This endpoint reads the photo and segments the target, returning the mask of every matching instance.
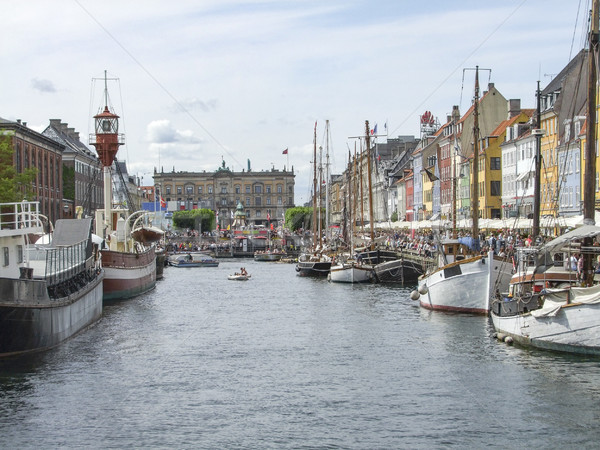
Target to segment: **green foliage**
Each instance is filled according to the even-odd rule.
[[[5,134],[0,134],[0,202],[4,203],[17,202],[24,200],[32,200],[33,197],[32,186],[37,174],[37,168],[29,168],[18,174],[13,163],[13,156],[12,135],[8,133]]]
[[[186,228],[204,231],[212,231],[216,226],[215,214],[212,210],[206,209],[194,209],[196,210],[177,211],[173,213],[173,225],[177,228]]]
[[[75,169],[71,167],[63,166],[63,198],[75,201]]]
[[[398,215],[397,211],[394,211],[391,216],[390,221],[395,222],[398,220]]]
[[[286,227],[292,231],[294,231],[300,228],[308,229],[312,229],[313,211],[313,207],[294,207],[286,210],[285,215],[285,221]],[[321,208],[321,226],[324,226],[325,220],[325,210]]]

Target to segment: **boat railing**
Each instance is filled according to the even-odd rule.
[[[42,267],[44,272],[43,277],[49,285],[55,285],[70,279],[74,277],[85,270],[88,258],[87,251],[87,239],[72,245],[61,247],[49,247],[35,246],[27,250],[30,263],[36,266]]]
[[[43,232],[43,225],[41,221],[41,217],[39,211],[39,202],[34,202],[22,201],[24,202],[0,203],[0,230],[5,234],[39,233]]]

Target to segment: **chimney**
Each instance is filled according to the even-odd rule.
[[[455,121],[453,122],[458,122],[460,119],[460,113],[458,104],[453,106],[452,115],[452,119]]]
[[[26,127],[27,127],[27,122],[22,122],[23,126]]]
[[[50,125],[55,128],[58,129],[60,128],[61,123],[61,119],[50,119]]]
[[[20,124],[21,124],[21,119],[17,119],[17,123]]]
[[[508,102],[508,117],[509,119],[514,117],[520,113],[521,111],[521,104],[520,99],[509,99]]]
[[[75,129],[73,128],[68,128],[67,127],[66,132],[69,137],[73,137],[73,136]]]

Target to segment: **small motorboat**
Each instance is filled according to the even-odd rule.
[[[228,280],[241,281],[247,281],[250,277],[250,275],[244,274],[234,274],[228,276]]]

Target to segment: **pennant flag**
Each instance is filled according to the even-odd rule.
[[[287,155],[288,153],[288,148],[286,148],[282,153],[282,154]]]
[[[435,174],[431,172],[427,169],[425,168],[424,170],[428,177],[430,182],[433,182],[439,180],[439,179]]]
[[[161,195],[160,198],[160,204],[161,208],[166,208],[167,204],[166,206],[166,202],[162,197]]]

